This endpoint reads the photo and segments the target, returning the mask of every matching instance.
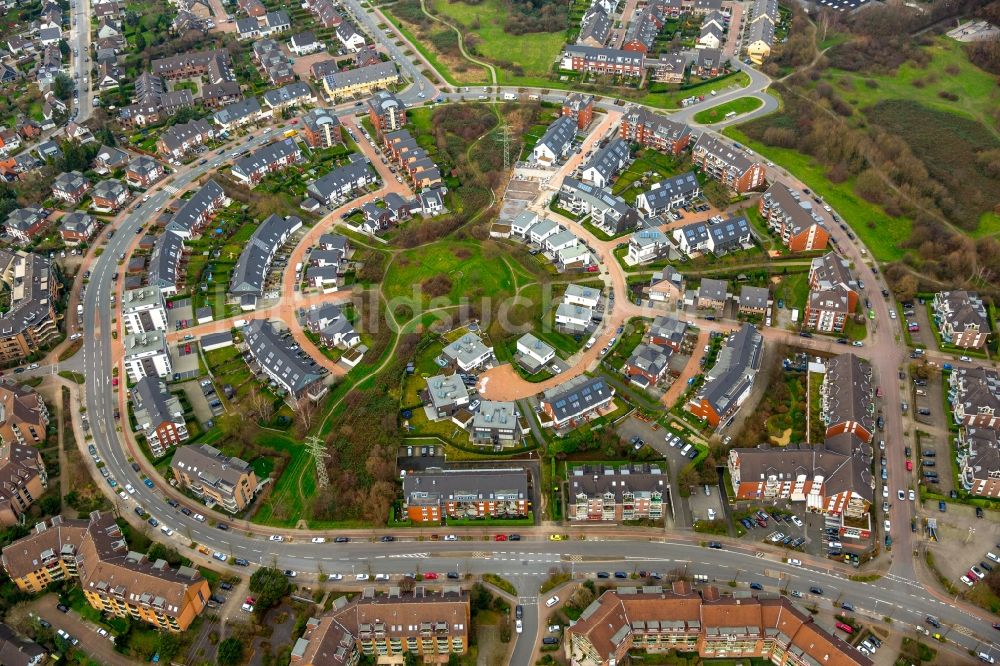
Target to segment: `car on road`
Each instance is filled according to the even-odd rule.
[[[507,541],[507,535],[503,534],[498,534],[494,536],[494,541],[500,542],[505,541]]]
[[[322,537],[315,537],[311,539],[312,544],[313,543],[318,543],[316,544],[325,543],[326,539]]]
[[[293,570],[288,569],[283,571],[283,573],[286,577],[293,578],[297,576],[297,572]]]
[[[554,595],[548,599],[545,603],[546,607],[550,608],[554,606],[559,603],[560,599],[558,595]]]
[[[751,581],[750,586],[751,589],[760,591],[763,590],[763,585],[758,582],[752,582]]]
[[[125,488],[129,494],[133,494],[136,492],[134,487],[130,484],[128,482],[125,486]]]
[[[284,537],[280,535],[271,535],[269,538],[270,541],[275,542],[282,542],[284,541]]]
[[[622,571],[616,571],[613,576],[617,579],[626,579],[628,578],[628,574],[626,572]]]
[[[334,540],[335,543],[347,543],[351,540],[349,539],[351,538],[342,536],[340,537],[336,537]]]
[[[57,609],[62,612],[64,613],[68,613],[69,609],[70,608],[66,605],[61,603],[57,605]]]
[[[150,525],[155,528],[159,525],[159,524],[158,520],[153,517],[150,517],[147,521],[149,525]]]
[[[794,559],[788,559],[788,564],[794,566],[802,566],[802,564],[801,560],[792,558]]]
[[[395,537],[390,535],[385,535],[387,536],[382,536],[380,539],[381,542],[386,543],[395,541]]]
[[[910,501],[914,501],[916,499],[915,492],[912,488],[908,492],[908,498]]]
[[[714,549],[722,549],[722,544],[719,542],[715,541],[711,541],[708,543],[708,547]]]
[[[443,539],[445,541],[457,541],[458,537],[457,536],[453,534],[448,534],[450,535],[445,535]]]
[[[219,561],[224,562],[227,560],[227,556],[225,554],[218,551],[214,551],[212,555],[213,558]]]
[[[517,634],[519,634],[523,633],[523,622],[521,619],[517,619],[515,625],[515,629]]]
[[[143,479],[143,483],[149,488],[151,489],[155,488],[155,486],[152,480],[148,478],[144,478],[146,479]]]
[[[225,523],[221,522],[220,522],[216,525],[217,529],[224,531],[228,531],[229,527],[229,525]]]
[[[559,534],[553,534],[549,536],[549,540],[552,541],[562,541],[566,539],[565,535]]]
[[[812,586],[809,591],[813,594],[818,595],[823,595],[823,589],[817,586]]]
[[[610,576],[609,572],[604,571],[600,571],[596,574],[598,579],[606,579],[610,578]]]
[[[249,561],[247,559],[241,558],[238,558],[234,559],[234,564],[245,567],[249,565]]]
[[[436,572],[426,572],[423,576],[425,580],[436,580],[440,577],[439,576]]]

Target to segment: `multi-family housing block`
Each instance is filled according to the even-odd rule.
[[[765,170],[763,164],[749,157],[743,152],[722,142],[705,132],[699,138],[692,150],[692,160],[705,174],[721,183],[736,193],[743,194],[761,187],[765,184]]]
[[[715,366],[705,374],[705,383],[694,395],[688,403],[688,411],[716,427],[733,417],[739,408],[749,395],[763,358],[763,338],[754,326],[745,323],[738,331],[730,335],[720,351]]]
[[[618,466],[609,465],[573,466],[569,468],[567,515],[571,521],[594,521],[615,522],[645,519],[659,520],[664,517],[665,500],[669,489],[669,478],[659,466],[643,464],[625,464]]]
[[[956,347],[978,349],[986,344],[990,331],[990,321],[983,302],[977,293],[963,290],[937,292],[934,296],[932,303],[934,322],[937,326],[943,342]]]
[[[177,448],[171,462],[171,469],[181,485],[210,506],[218,506],[230,513],[238,513],[247,507],[256,493],[258,481],[253,467],[239,458],[227,456],[217,449],[206,444],[196,444]]]
[[[295,400],[307,398],[316,402],[328,391],[324,381],[328,373],[326,369],[319,365],[295,344],[288,335],[283,335],[268,321],[261,319],[254,319],[244,329],[244,339],[250,362],[265,376],[273,381]]]
[[[146,376],[138,380],[130,391],[137,432],[143,434],[154,456],[161,457],[170,449],[187,440],[189,436],[184,415],[184,410],[178,398],[170,393],[162,380],[154,376]]]
[[[544,391],[540,405],[547,422],[543,424],[557,429],[574,428],[586,422],[611,406],[615,395],[614,387],[610,385],[603,378],[580,375]]]
[[[769,227],[781,240],[784,245],[794,252],[800,252],[826,249],[830,236],[823,219],[807,196],[790,188],[783,183],[775,182],[762,196],[759,203],[759,210]]]
[[[528,474],[526,469],[514,467],[498,468],[454,468],[413,471],[403,477],[403,507],[407,517],[414,522],[431,522],[437,524],[446,519],[522,518],[529,514],[531,504],[528,488]]]
[[[0,361],[17,361],[38,351],[58,338],[59,332],[54,308],[59,296],[59,283],[55,280],[49,260],[43,256],[21,251],[13,252],[0,248],[0,282],[6,287],[8,294],[8,309],[0,315]]]

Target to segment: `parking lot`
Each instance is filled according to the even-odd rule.
[[[193,326],[195,324],[192,303],[190,299],[175,300],[168,303],[167,315],[169,330],[179,330]]]
[[[938,542],[926,540],[927,549],[933,554],[935,565],[943,575],[960,589],[967,589],[959,580],[974,564],[984,571],[986,569],[978,564],[984,562],[991,567],[1000,567],[1000,564],[987,558],[986,553],[991,552],[1000,557],[1000,522],[993,512],[984,512],[984,518],[977,518],[974,507],[950,502],[946,504],[946,511],[940,512],[937,501],[924,503],[922,507],[923,516],[936,519]]]
[[[925,350],[937,350],[937,345],[931,327],[931,323],[926,306],[915,301],[900,303],[899,312],[907,324],[915,324],[920,327],[918,331],[909,331],[910,337],[914,345]]]

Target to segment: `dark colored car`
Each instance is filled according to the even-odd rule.
[[[233,585],[231,583],[227,582],[222,582],[219,587],[223,590],[228,591],[233,589]]]
[[[349,537],[345,537],[341,536],[342,537],[337,537],[334,539],[335,543],[346,543],[350,541]]]
[[[613,576],[617,579],[626,579],[628,578],[628,574],[626,572],[622,571],[616,571]]]
[[[249,566],[249,561],[245,559],[241,558],[236,558],[233,563],[239,566],[245,566],[243,567]]]
[[[940,628],[941,626],[940,621],[936,617],[932,616],[927,616],[925,622],[936,628]]]
[[[192,511],[188,508],[183,506],[180,510],[184,515],[188,516],[192,515]]]
[[[138,472],[140,471],[140,467],[138,463],[136,462],[132,462],[131,465],[134,471]]]
[[[823,593],[823,589],[816,586],[812,586],[811,588],[810,586],[810,592],[817,595],[822,595]]]
[[[718,542],[714,541],[712,541],[708,543],[708,547],[711,548],[716,549],[720,549],[722,548],[722,544]]]
[[[754,590],[763,590],[763,586],[759,583],[757,582],[754,582],[750,583],[750,588]]]
[[[144,513],[142,508],[140,507],[136,507],[135,506],[134,511],[138,516],[142,517]]]
[[[446,576],[450,579],[459,579],[459,576],[460,577],[458,572],[448,572]]]
[[[984,517],[984,513],[982,508],[980,507],[976,507],[975,511],[977,519],[978,518],[982,518]]]
[[[395,541],[395,537],[393,536],[388,535],[381,537],[380,541],[383,542],[391,542]]]
[[[522,537],[518,534],[511,534],[509,535],[508,536],[508,540],[511,541],[520,541]]]
[[[849,611],[855,611],[855,610],[854,606],[850,603],[849,602],[845,602],[841,604],[841,608],[844,610]]]
[[[522,619],[523,617],[523,606],[519,604],[518,604],[515,609],[515,613],[516,619]]]
[[[542,643],[546,645],[555,645],[559,643],[559,639],[555,637],[547,636],[542,639]]]
[[[179,506],[179,502],[173,499],[168,499],[167,502],[168,505],[175,508]]]
[[[62,612],[64,613],[68,613],[69,609],[70,608],[66,605],[61,603],[57,605],[57,609]]]
[[[604,571],[601,571],[597,572],[597,577],[600,579],[606,579],[610,577],[609,573]]]
[[[228,524],[219,522],[216,526],[219,530],[227,531],[229,528]]]

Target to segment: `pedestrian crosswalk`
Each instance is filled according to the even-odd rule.
[[[423,559],[429,557],[429,553],[424,552],[422,553],[412,553],[392,554],[388,555],[388,558],[393,559]]]
[[[176,194],[179,190],[176,186],[172,185],[167,185],[162,188],[162,189],[172,195]]]

